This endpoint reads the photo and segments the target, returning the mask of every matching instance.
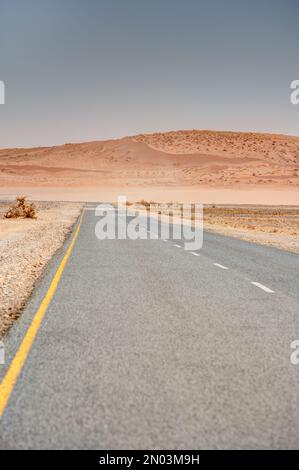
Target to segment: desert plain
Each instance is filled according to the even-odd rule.
[[[19,315],[45,266],[71,232],[85,202],[116,202],[119,195],[125,195],[131,203],[143,200],[159,203],[178,203],[192,202],[204,204],[204,229],[262,244],[299,253],[299,138],[281,135],[191,130],[139,135],[112,140],[67,144],[51,147],[0,149],[0,336],[4,334]],[[4,215],[13,199],[24,194],[30,201],[36,201],[38,214],[36,219],[5,219]]]

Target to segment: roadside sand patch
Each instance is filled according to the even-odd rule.
[[[299,253],[299,207],[224,207],[216,206],[215,208],[207,206],[204,210],[204,229],[210,231],[256,243],[273,247],[297,253]]]

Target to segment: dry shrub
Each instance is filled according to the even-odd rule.
[[[150,202],[147,201],[143,199],[139,201],[138,200],[137,204],[145,206],[148,210],[150,206]]]
[[[11,206],[5,214],[4,217],[7,218],[29,218],[36,219],[37,217],[36,207],[33,203],[29,204],[26,204],[26,197],[24,196],[18,196],[16,199],[16,203]]]

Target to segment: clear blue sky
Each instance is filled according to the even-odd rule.
[[[299,106],[290,105],[290,82],[299,78],[299,0],[45,0],[0,0],[0,79],[6,83],[6,105],[0,105],[0,147],[50,145],[59,143],[97,140],[146,132],[189,128],[278,132],[299,135]]]

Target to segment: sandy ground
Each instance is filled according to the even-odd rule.
[[[285,208],[287,207],[277,207],[274,209],[271,207],[208,207],[204,209],[204,229],[208,231],[213,231],[225,235],[243,239],[255,243],[266,245],[293,252],[299,253],[299,207]]]
[[[0,203],[0,210],[0,326],[0,337],[7,331],[13,322],[19,315],[38,278],[49,260],[61,245],[71,230],[80,213],[81,205],[74,203],[37,203],[38,215],[37,220],[27,219],[3,219],[3,215],[9,204]]]
[[[166,133],[128,137],[122,139],[75,144],[66,144],[62,146],[26,149],[0,149],[0,198],[14,197],[18,193],[22,192],[35,199],[54,200],[115,201],[118,195],[123,194],[132,199],[152,199],[163,202],[171,201],[212,203],[221,204],[285,204],[299,205],[299,138],[280,135],[207,131],[178,131]]]

